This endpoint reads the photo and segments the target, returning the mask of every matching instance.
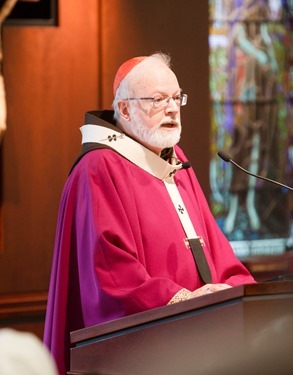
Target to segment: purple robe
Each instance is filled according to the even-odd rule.
[[[90,151],[81,158],[69,176],[63,191],[58,220],[46,319],[44,340],[55,358],[61,375],[65,374],[69,367],[69,333],[74,330],[108,321],[139,312],[168,304],[174,295],[184,288],[192,291],[203,285],[197,271],[191,251],[186,247],[185,234],[173,204],[162,180],[158,179],[112,150],[103,148]],[[204,250],[210,267],[214,283],[227,283],[232,286],[255,282],[242,264],[235,256],[228,242],[215,222],[193,170],[189,169],[177,171],[174,178],[197,234],[205,240]],[[176,145],[176,155],[182,161],[187,161],[183,153]]]

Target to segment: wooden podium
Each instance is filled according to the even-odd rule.
[[[243,374],[262,375],[287,375],[293,374],[293,281],[278,281],[236,287],[176,304],[151,310],[102,324],[71,332],[72,347],[70,357],[70,375],[85,374],[114,375],[235,375]]]

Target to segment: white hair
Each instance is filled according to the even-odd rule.
[[[170,68],[171,64],[171,59],[169,55],[159,52],[151,55],[134,67],[126,76],[121,82],[117,89],[114,100],[112,104],[114,111],[114,118],[119,121],[120,117],[120,114],[118,106],[118,102],[123,99],[130,98],[133,94],[133,89],[141,79],[141,74],[139,69],[144,68],[145,73],[147,67],[152,68],[151,65],[153,64],[154,60],[159,61],[163,63]]]

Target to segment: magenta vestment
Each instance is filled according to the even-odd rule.
[[[67,180],[62,197],[59,214],[45,328],[45,342],[55,357],[61,375],[65,374],[68,369],[69,351],[69,332],[75,330],[167,304],[177,292],[183,288],[193,291],[203,284],[198,275],[192,254],[184,242],[185,235],[171,200],[162,181],[140,168],[111,149],[101,148],[86,153],[76,165]],[[228,242],[216,224],[192,168],[179,170],[175,175],[175,180],[191,219],[198,235],[202,236],[205,242],[204,250],[211,270],[214,283],[227,283],[233,286],[255,281],[234,254]],[[187,161],[183,153],[176,145],[176,155],[182,161]]]

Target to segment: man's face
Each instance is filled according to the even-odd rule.
[[[179,142],[181,133],[180,108],[172,98],[169,103],[158,108],[154,107],[152,101],[146,100],[128,101],[129,111],[129,119],[126,130],[128,134],[152,151],[158,154],[165,148],[172,147]],[[133,94],[135,98],[160,96],[165,97],[174,97],[180,95],[181,91],[175,74],[166,66],[160,62],[155,62],[152,71],[145,73],[142,79],[139,79],[135,87]]]

